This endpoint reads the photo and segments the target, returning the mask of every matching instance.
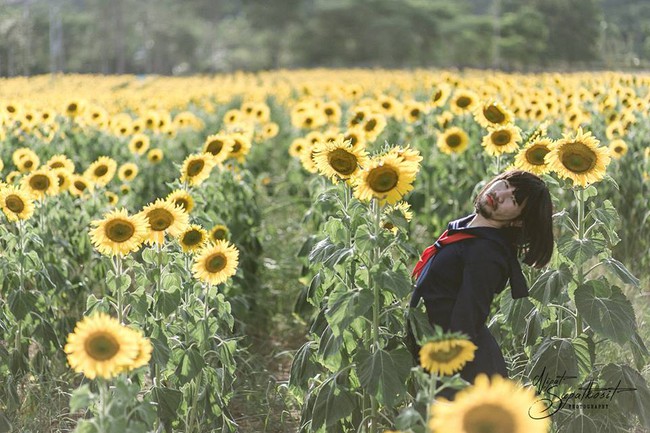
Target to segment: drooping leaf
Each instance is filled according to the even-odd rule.
[[[553,338],[547,337],[542,342],[533,355],[527,370],[529,376],[533,382],[540,378],[545,376],[551,378],[564,375],[568,378],[571,377],[577,378],[578,374],[578,362],[572,340],[565,338]],[[571,380],[567,380],[565,384],[571,384]]]
[[[380,349],[372,353],[363,349],[359,351],[357,361],[357,374],[362,386],[370,395],[374,395],[379,401],[388,406],[392,406],[406,391],[406,380],[409,374],[412,363],[411,356],[405,349],[398,349],[390,352]]]
[[[650,390],[644,378],[639,372],[628,366],[610,363],[602,369],[600,376],[605,382],[605,387],[614,388],[618,388],[617,393],[612,397],[623,410],[636,414],[644,427],[650,428],[650,395]]]
[[[332,330],[336,336],[340,336],[343,332],[355,319],[364,315],[373,306],[373,293],[367,289],[346,290],[345,286],[331,292],[328,301],[328,306],[325,314]]]
[[[549,302],[557,302],[559,299],[563,291],[567,290],[567,287],[572,278],[572,274],[571,270],[567,264],[563,263],[556,269],[550,269],[541,274],[533,284],[530,289],[530,296],[539,301],[544,305],[548,305]]]
[[[317,431],[321,426],[325,426],[327,431],[338,421],[350,415],[356,406],[355,400],[350,392],[344,387],[339,385],[338,381],[343,379],[343,372],[337,372],[324,381],[318,389],[313,408],[312,417],[312,431]]]
[[[294,387],[301,388],[306,384],[308,379],[316,374],[317,370],[314,360],[314,351],[312,348],[314,341],[308,341],[296,352],[291,367],[291,371],[289,381],[289,386]]]

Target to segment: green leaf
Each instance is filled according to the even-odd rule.
[[[182,355],[175,372],[175,375],[180,378],[186,383],[195,377],[202,369],[205,363],[204,358],[195,347],[191,347],[183,351]]]
[[[414,407],[410,406],[403,410],[402,410],[395,420],[395,428],[404,431],[411,429],[419,425],[425,424],[425,421],[420,413],[414,408]]]
[[[168,361],[170,357],[171,352],[167,342],[166,336],[158,332],[159,336],[151,336],[150,341],[153,347],[152,358],[154,363],[162,368],[166,366]]]
[[[527,366],[528,375],[534,382],[539,378],[544,376],[552,378],[559,376],[574,377],[578,377],[578,362],[573,344],[571,339],[546,337],[542,342],[533,355],[531,359],[531,363]],[[569,384],[570,380],[565,382]]]
[[[604,278],[596,280],[591,280],[575,290],[575,301],[578,311],[589,325],[598,333],[611,339],[621,345],[625,344],[633,335],[636,330],[634,310],[629,300],[617,286],[610,286]]]
[[[316,431],[324,425],[329,432],[329,427],[333,426],[337,421],[350,415],[356,407],[355,400],[350,392],[343,387],[337,385],[338,378],[344,372],[338,372],[325,380],[317,390],[317,395],[314,404],[312,415],[312,431]]]
[[[145,248],[142,252],[142,258],[145,263],[152,265],[156,264],[157,266],[157,253],[154,248]]]
[[[635,331],[630,341],[630,345],[633,355],[635,362],[636,367],[640,370],[644,368],[646,364],[646,360],[650,355],[647,348],[644,343],[640,335]]]
[[[435,330],[429,321],[427,314],[419,309],[410,307],[407,312],[407,321],[415,338],[419,345],[421,345],[430,337],[436,334]]]
[[[302,388],[307,384],[307,380],[318,372],[318,370],[314,361],[314,352],[311,346],[315,344],[313,341],[307,341],[296,353],[292,363],[289,381],[289,386],[293,387]]]
[[[596,247],[591,239],[582,239],[570,238],[562,241],[558,244],[558,248],[561,253],[571,261],[577,263],[583,263],[588,259],[596,255],[597,253]]]
[[[569,282],[572,280],[572,274],[571,270],[567,264],[563,263],[556,269],[550,269],[542,273],[532,285],[530,291],[530,296],[543,304],[541,305],[547,305],[552,302],[557,302],[560,298],[562,292],[566,290]]]
[[[325,223],[324,227],[324,231],[329,237],[334,244],[345,243],[347,239],[347,230],[342,221],[338,218],[330,217],[330,219]]]
[[[382,349],[376,350],[373,354],[361,348],[358,353],[357,375],[362,386],[369,394],[373,395],[382,403],[388,406],[392,406],[398,399],[406,393],[406,380],[409,374],[412,363],[411,355],[405,349],[398,349],[389,353]]]
[[[368,289],[360,289],[348,290],[342,285],[341,288],[332,291],[328,300],[328,305],[325,314],[332,330],[336,336],[340,336],[347,327],[357,318],[362,316],[370,309],[373,304],[373,293]]]
[[[372,250],[376,246],[377,240],[374,234],[371,233],[369,228],[365,225],[361,225],[356,231],[354,236],[354,240],[355,244],[359,251],[363,252],[367,252]]]
[[[572,340],[576,355],[580,377],[581,380],[593,373],[594,366],[596,358],[596,353],[595,351],[596,347],[592,338],[587,334],[583,333]]]
[[[70,400],[70,408],[71,412],[75,412],[79,410],[88,408],[92,400],[94,395],[90,390],[89,384],[84,384],[78,388],[73,391]]]
[[[387,290],[396,295],[397,298],[403,298],[409,295],[413,289],[413,283],[407,271],[403,265],[394,270],[387,269],[383,266],[377,268],[375,267],[371,268],[371,273],[375,281],[380,287],[383,290]]]
[[[512,329],[516,334],[525,333],[527,322],[527,317],[535,308],[531,301],[526,298],[514,299],[510,296],[502,296],[500,302],[502,311],[509,322],[512,323]]]
[[[535,307],[527,317],[524,337],[524,341],[527,346],[531,346],[537,343],[539,337],[543,336],[542,328],[543,318],[539,311]]]
[[[158,415],[163,422],[171,421],[177,418],[177,411],[183,399],[183,395],[181,391],[166,387],[155,386],[152,390],[153,399],[157,404],[157,409]]]
[[[613,397],[617,404],[625,411],[635,413],[644,427],[650,428],[650,407],[647,402],[650,402],[650,390],[643,376],[637,371],[626,365],[612,364],[610,363],[604,367],[599,377],[605,381],[605,387],[612,387],[627,388],[628,390],[618,392]]]
[[[163,316],[167,316],[176,311],[181,301],[181,294],[180,290],[176,290],[172,292],[163,291],[158,294],[157,309]]]
[[[22,290],[14,290],[9,295],[9,309],[18,321],[22,321],[30,312],[36,310],[37,298],[35,294],[31,292]]]
[[[605,258],[601,263],[608,267],[611,270],[620,278],[623,283],[630,284],[634,285],[636,287],[640,287],[640,280],[633,275],[621,262],[613,258]]]

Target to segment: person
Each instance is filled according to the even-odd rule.
[[[549,191],[544,181],[534,174],[519,170],[509,170],[490,180],[480,191],[473,202],[476,212],[449,223],[446,235],[460,233],[472,236],[446,244],[438,249],[420,272],[411,298],[410,307],[416,307],[422,298],[431,325],[440,325],[444,331],[465,333],[477,347],[474,360],[467,363],[461,371],[461,377],[471,384],[479,373],[498,374],[508,378],[507,367],[500,348],[486,326],[491,304],[495,295],[503,291],[509,280],[513,299],[528,297],[528,289],[519,261],[536,268],[541,268],[549,262],[553,251],[552,203]],[[456,390],[446,388],[439,395],[453,401]],[[419,349],[409,328],[407,337],[415,347],[412,351],[414,359]]]

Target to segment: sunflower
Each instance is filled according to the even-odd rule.
[[[125,255],[140,248],[142,242],[147,235],[149,228],[148,220],[142,214],[137,214],[129,216],[125,208],[118,210],[114,210],[104,215],[103,220],[95,220],[91,223],[96,227],[90,230],[91,241],[101,254],[108,255]]]
[[[621,139],[615,139],[610,142],[609,147],[610,153],[614,158],[618,159],[625,155],[628,151],[628,147],[625,141]]]
[[[338,125],[340,122],[342,113],[340,105],[335,101],[327,101],[321,108],[324,115],[327,119],[327,122],[334,125]]]
[[[349,140],[352,145],[361,145],[365,146],[366,142],[365,134],[361,128],[357,127],[353,127],[344,132],[343,136],[345,140]]]
[[[19,187],[13,186],[5,186],[0,189],[0,205],[9,222],[14,222],[20,220],[27,220],[33,215],[34,209],[34,203],[31,194]]]
[[[544,174],[550,171],[550,167],[545,160],[545,156],[550,152],[553,146],[553,141],[548,138],[542,137],[528,143],[515,157],[514,162],[515,166],[523,170],[539,175]]]
[[[154,164],[156,164],[162,161],[164,154],[163,156],[163,151],[160,149],[152,149],[148,151],[147,156],[148,161]]]
[[[446,85],[439,85],[434,87],[431,94],[430,102],[433,107],[440,107],[444,106],[448,99],[451,92],[450,87]]]
[[[444,433],[448,432],[463,433],[497,432],[504,433],[548,433],[550,426],[550,417],[542,415],[545,408],[536,405],[541,404],[536,396],[534,389],[529,387],[522,387],[515,382],[495,374],[490,381],[486,375],[482,373],[477,376],[473,385],[458,392],[452,403],[441,397],[431,406],[431,415],[428,422],[428,426],[432,433]],[[529,416],[532,410],[536,413],[536,417]]]
[[[440,129],[444,130],[448,129],[451,125],[451,123],[455,117],[454,114],[449,111],[445,111],[440,114],[441,115],[436,116],[436,121]]]
[[[249,138],[245,135],[240,133],[232,134],[233,145],[228,157],[236,159],[239,163],[243,163],[246,155],[250,152],[251,146],[251,142]]]
[[[164,237],[165,233],[169,233],[173,237],[177,237],[189,225],[189,215],[183,210],[181,206],[177,206],[163,199],[158,199],[153,203],[148,205],[139,213],[148,221],[150,229],[146,241],[150,244],[156,243],[161,244],[164,242]]]
[[[84,176],[95,184],[101,186],[107,185],[114,176],[117,169],[117,162],[112,158],[105,156],[101,156],[84,171]]]
[[[368,159],[367,153],[362,145],[353,146],[350,141],[345,141],[341,137],[333,142],[323,142],[316,145],[314,149],[314,155],[313,160],[319,172],[323,175],[330,178],[335,183],[340,179],[345,180],[351,177],[367,163]]]
[[[119,197],[118,195],[111,191],[105,191],[104,194],[107,199],[108,199],[108,203],[112,206],[114,206],[118,203],[119,199]]]
[[[426,113],[426,107],[423,103],[416,101],[413,100],[404,102],[402,109],[402,114],[407,123],[414,123],[421,119]]]
[[[61,167],[57,168],[51,170],[51,173],[57,178],[58,182],[57,184],[59,192],[68,190],[71,184],[72,178],[72,173],[65,168]]]
[[[122,325],[115,319],[103,313],[100,313],[91,317],[87,317],[77,323],[73,333],[69,334],[64,350],[67,355],[68,362],[75,372],[82,373],[91,380],[97,377],[108,379],[113,377],[125,368],[131,368],[138,357],[140,350],[138,340],[133,331]]]
[[[210,176],[210,173],[215,164],[212,158],[203,154],[190,154],[184,161],[181,170],[181,182],[186,182],[190,185],[195,186],[200,184]]]
[[[213,243],[216,242],[226,240],[229,238],[230,232],[226,226],[221,224],[217,224],[210,230],[209,234],[209,238]]]
[[[125,195],[129,194],[131,192],[131,188],[130,185],[126,184],[122,184],[121,186],[120,184],[119,190],[120,194]]]
[[[456,154],[461,153],[467,148],[469,141],[469,137],[465,131],[458,127],[451,127],[438,136],[437,143],[438,148],[444,153],[450,155],[456,153]]]
[[[450,110],[454,113],[458,115],[472,112],[478,104],[479,99],[477,93],[467,90],[456,90],[451,99],[450,106]]]
[[[195,277],[200,280],[209,284],[217,285],[222,283],[235,274],[237,269],[238,264],[239,250],[227,241],[219,240],[213,244],[204,248],[198,252],[192,270]]]
[[[124,164],[119,167],[118,174],[118,178],[122,181],[130,181],[134,179],[137,175],[139,170],[137,164],[129,162]]]
[[[236,109],[230,109],[224,114],[223,121],[226,125],[230,125],[241,122],[243,120],[244,116],[244,115],[240,110]]]
[[[270,122],[263,125],[262,124],[261,138],[264,140],[270,139],[276,136],[279,132],[279,127],[278,123]]]
[[[352,109],[351,112],[351,116],[348,122],[348,127],[354,127],[363,124],[367,117],[373,114],[369,107],[364,107],[360,106]]]
[[[178,207],[179,205],[186,213],[190,213],[194,207],[194,200],[190,194],[190,193],[182,189],[178,189],[171,192],[165,199],[167,201]]]
[[[150,145],[150,138],[145,134],[141,133],[137,133],[133,135],[128,144],[128,148],[131,153],[135,155],[142,155],[149,149]]]
[[[413,189],[413,184],[417,171],[417,165],[407,161],[393,154],[389,153],[381,157],[375,158],[369,162],[368,166],[361,170],[353,177],[354,193],[359,200],[367,201],[373,198],[379,199],[381,204],[393,204],[400,200],[404,195]]]
[[[40,160],[37,154],[30,149],[26,148],[19,148],[14,151],[12,155],[12,160],[14,164],[18,169],[22,173],[30,172],[38,168],[40,164]]]
[[[73,174],[71,177],[71,182],[69,186],[68,190],[71,194],[75,196],[80,197],[88,193],[92,193],[94,189],[94,185],[88,179],[81,175],[77,175]]]
[[[131,335],[133,339],[137,341],[138,352],[134,359],[128,364],[122,366],[123,369],[129,371],[141,367],[145,366],[149,363],[153,351],[153,347],[149,339],[145,337],[140,331],[129,328],[126,328]]]
[[[21,179],[21,184],[25,190],[29,192],[36,199],[42,199],[48,196],[56,195],[59,191],[59,181],[56,175],[51,170],[47,169],[48,170],[39,169],[30,173]]]
[[[289,148],[289,152],[290,156],[294,157],[299,159],[301,155],[305,148],[309,146],[307,142],[304,138],[300,137],[298,137],[293,140]]]
[[[364,122],[364,123],[359,126],[365,135],[365,137],[368,142],[372,142],[379,136],[386,126],[386,121],[385,117],[381,114],[373,114],[368,116]]]
[[[480,105],[474,110],[474,117],[477,122],[485,128],[505,125],[513,122],[513,113],[504,106],[501,102],[492,100]]]
[[[66,155],[58,154],[51,157],[45,164],[45,165],[51,169],[61,168],[65,169],[71,173],[74,173],[75,169],[74,162],[69,159]]]
[[[487,129],[488,130],[487,134],[483,137],[482,144],[488,154],[492,156],[497,156],[506,153],[514,152],[518,150],[518,144],[522,139],[520,129],[513,125],[506,125]]]
[[[588,132],[584,132],[580,127],[575,135],[567,134],[563,134],[563,138],[557,141],[555,146],[547,156],[547,162],[551,167],[560,177],[572,179],[573,183],[585,187],[590,184],[602,180],[606,172],[606,168],[610,161],[610,153],[607,147],[599,147],[599,141]]]
[[[314,160],[315,152],[316,145],[311,144],[310,142],[306,141],[308,145],[303,151],[300,155],[300,160],[302,165],[304,169],[311,173],[317,173],[318,169],[316,165]]]
[[[470,340],[453,338],[436,341],[429,341],[422,346],[419,352],[420,360],[420,364],[423,369],[438,375],[452,375],[462,369],[466,363],[474,359],[474,353],[477,348]]]
[[[187,253],[193,253],[202,249],[208,243],[209,236],[206,230],[200,226],[195,224],[191,224],[177,237],[183,251]]]
[[[214,134],[207,137],[203,146],[203,152],[211,155],[215,163],[221,163],[225,161],[233,150],[234,144],[235,144],[234,140],[231,136],[224,134]]]
[[[402,112],[402,106],[400,102],[396,99],[390,96],[386,95],[381,95],[378,99],[378,105],[381,113],[382,113],[386,116],[393,117]]]

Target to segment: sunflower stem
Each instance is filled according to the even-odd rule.
[[[123,292],[121,278],[123,273],[122,266],[122,257],[120,253],[115,256],[115,263],[114,261],[117,289],[116,299],[117,305],[117,310],[118,320],[120,324],[123,324],[123,315],[124,311],[123,302]]]
[[[20,292],[24,291],[24,259],[25,255],[24,248],[25,250],[24,235],[24,221],[19,219],[18,224],[19,251],[19,280]]]
[[[577,193],[578,203],[578,239],[582,241],[582,240],[585,235],[585,228],[584,205],[585,200],[584,195],[584,188],[580,188]],[[576,264],[577,268],[577,276],[578,288],[582,286],[584,282],[583,261],[581,260]],[[578,310],[576,313],[576,337],[583,332],[582,318]]]
[[[370,286],[373,287],[373,307],[372,338],[372,345],[371,352],[375,353],[380,349],[379,336],[380,290],[380,286],[373,281]],[[379,242],[379,235],[382,207],[376,198],[372,200],[372,209],[375,214],[373,232],[375,238],[375,242]],[[371,402],[371,418],[370,433],[375,433],[377,430],[378,401],[374,396],[370,396]],[[380,247],[376,246],[372,248],[372,258],[371,263],[376,264],[380,257]]]
[[[432,371],[429,376],[427,405],[426,412],[427,416],[426,417],[426,424],[428,427],[431,417],[431,412],[432,404],[435,398],[436,392],[436,385],[438,380],[438,376]]]

